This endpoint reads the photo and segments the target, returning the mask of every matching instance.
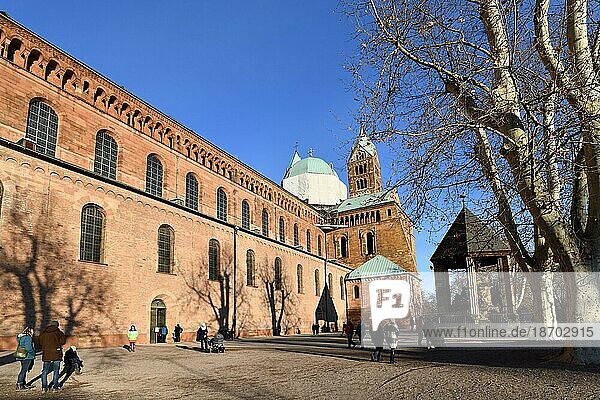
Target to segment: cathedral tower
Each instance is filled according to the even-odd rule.
[[[383,190],[382,186],[381,169],[376,148],[366,133],[364,127],[361,127],[360,134],[354,144],[347,164],[349,192],[351,198],[367,194],[379,193]]]

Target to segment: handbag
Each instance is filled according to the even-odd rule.
[[[23,359],[27,357],[27,353],[28,353],[26,348],[21,346],[18,346],[14,354],[14,357],[18,359]]]

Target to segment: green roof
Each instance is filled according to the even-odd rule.
[[[381,255],[377,255],[350,273],[346,279],[349,280],[355,280],[372,277],[390,276],[408,272],[406,270]]]
[[[392,201],[394,201],[393,194],[393,190],[388,190],[371,194],[361,195],[363,196],[354,197],[344,200],[338,207],[337,211],[340,213],[360,208],[378,205]]]
[[[295,161],[291,166],[286,174],[285,178],[287,178],[307,173],[330,175],[337,176],[337,174],[334,170],[331,165],[327,163],[323,160],[315,157],[309,157],[304,159]]]
[[[365,151],[371,156],[376,155],[376,148],[375,146],[366,133],[365,128],[361,125],[360,133],[353,145],[352,152],[353,153],[357,147],[361,148]]]

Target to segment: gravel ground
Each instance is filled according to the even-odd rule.
[[[191,343],[140,346],[134,354],[120,348],[80,349],[79,353],[85,364],[83,374],[72,377],[61,392],[42,394],[39,380],[35,389],[18,392],[13,388],[19,364],[11,361],[10,352],[0,353],[0,399],[52,398],[61,399],[182,399],[193,398],[216,399],[330,399],[334,398],[371,399],[393,397],[403,399],[497,399],[600,399],[600,371],[596,368],[580,368],[545,361],[546,351],[534,350],[443,350],[427,351],[416,349],[400,351],[396,364],[374,363],[369,360],[370,353],[366,350],[346,349],[342,338],[331,336],[308,337],[298,336],[286,338],[268,338],[226,342],[227,349],[224,354],[208,354],[197,351],[197,344]],[[41,363],[39,355],[33,372],[40,371]]]

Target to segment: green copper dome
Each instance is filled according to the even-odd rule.
[[[289,168],[286,178],[296,176],[307,173],[321,174],[337,176],[331,165],[327,164],[324,160],[317,158],[313,157],[309,157],[304,159],[297,161]]]

